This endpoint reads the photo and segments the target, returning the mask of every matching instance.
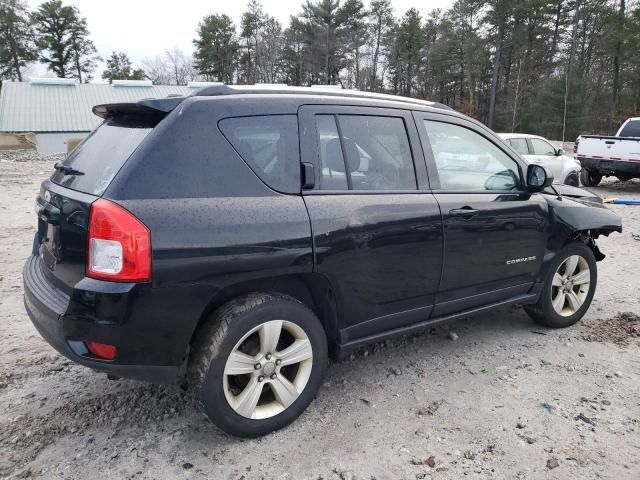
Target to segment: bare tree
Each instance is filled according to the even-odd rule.
[[[170,66],[163,55],[146,58],[142,61],[142,66],[148,79],[152,81],[155,84],[170,84],[171,78]]]
[[[166,50],[164,56],[171,72],[171,83],[178,85],[185,85],[196,78],[197,74],[194,68],[192,57],[184,54],[176,45],[172,49]]]
[[[170,49],[166,50],[163,54],[158,56],[144,59],[142,63],[146,76],[155,84],[186,85],[189,81],[196,80],[199,76],[193,65],[193,58],[185,54],[179,47],[175,46]]]

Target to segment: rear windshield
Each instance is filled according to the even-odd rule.
[[[624,137],[640,137],[640,120],[635,120],[627,123],[621,132],[619,136]]]
[[[71,189],[95,195],[100,195],[104,192],[120,169],[157,122],[158,119],[132,118],[127,116],[108,119],[104,122],[78,145],[62,164],[72,168],[78,174],[67,174],[57,170],[51,177],[52,182]]]

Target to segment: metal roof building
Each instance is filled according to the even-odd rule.
[[[150,81],[115,81],[111,84],[79,84],[71,79],[33,79],[29,82],[3,82],[0,94],[0,132],[34,134],[38,151],[44,154],[65,153],[67,140],[83,138],[100,123],[101,119],[94,115],[90,109],[97,104],[120,102],[134,102],[144,98],[163,97],[170,95],[188,95],[203,84],[194,84],[193,88],[182,86],[153,85]]]

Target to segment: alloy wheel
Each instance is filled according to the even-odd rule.
[[[579,255],[571,255],[562,262],[555,273],[553,277],[551,289],[551,299],[554,310],[561,316],[570,316],[576,313],[584,303],[588,295],[590,287],[591,275],[590,269],[587,260]]]
[[[313,360],[313,350],[310,340],[302,328],[291,322],[283,320],[271,320],[253,328],[236,344],[228,358],[224,369],[223,382],[224,393],[228,403],[237,414],[250,419],[263,419],[275,416],[293,404],[303,391],[310,377]]]

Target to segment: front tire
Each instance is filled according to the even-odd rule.
[[[600,183],[602,179],[602,175],[597,172],[587,170],[587,169],[583,168],[580,175],[580,179],[583,185],[589,187],[595,187]]]
[[[575,187],[579,187],[580,185],[580,181],[578,176],[577,173],[573,173],[569,175],[568,175],[564,183],[567,185]]]
[[[564,247],[557,255],[550,266],[539,300],[535,305],[525,306],[525,310],[536,322],[551,328],[562,328],[570,326],[578,322],[584,315],[590,306],[597,285],[597,268],[596,261],[593,251],[585,244],[578,242],[573,242]]]
[[[284,295],[265,293],[255,293],[231,301],[216,311],[201,334],[192,359],[192,382],[197,402],[213,422],[225,432],[238,437],[253,438],[282,428],[297,418],[313,400],[324,378],[328,360],[326,337],[321,323],[311,310],[293,298]]]

